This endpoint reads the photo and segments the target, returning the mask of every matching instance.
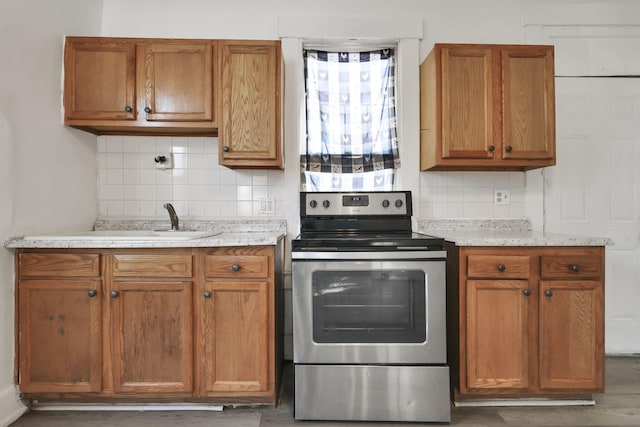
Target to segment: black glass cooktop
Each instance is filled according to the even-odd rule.
[[[318,250],[349,251],[359,250],[443,250],[445,239],[415,232],[353,232],[355,233],[343,232],[330,233],[324,232],[305,232],[296,237],[292,242],[292,247],[293,251]]]

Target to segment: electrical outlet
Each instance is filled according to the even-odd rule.
[[[275,213],[275,201],[273,198],[269,198],[263,197],[264,198],[259,198],[259,204],[258,213],[262,215],[273,214]]]
[[[155,157],[154,156],[154,161],[157,169],[172,169],[173,167],[173,157],[172,153],[157,153]]]
[[[494,204],[497,205],[510,205],[510,190],[496,190],[498,189],[494,190]]]

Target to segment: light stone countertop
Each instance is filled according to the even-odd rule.
[[[427,234],[443,238],[453,243],[457,246],[604,246],[613,245],[613,240],[606,237],[584,236],[540,232],[531,230],[529,221],[525,219],[501,220],[448,220],[418,219],[418,231]]]
[[[170,240],[148,240],[134,239],[128,240],[118,239],[110,240],[103,237],[94,240],[90,239],[75,240],[55,238],[57,232],[41,233],[44,237],[51,234],[51,238],[40,237],[36,240],[26,239],[24,235],[11,238],[3,244],[7,248],[158,248],[238,246],[277,245],[286,235],[286,220],[275,219],[233,218],[212,220],[186,220],[180,224],[181,229],[202,231],[213,230],[222,232],[213,236],[186,240],[182,239]],[[165,230],[169,228],[168,222],[154,219],[143,220],[135,219],[98,219],[94,224],[93,229],[97,231],[113,230],[117,231],[128,230]],[[83,230],[72,230],[75,232]]]

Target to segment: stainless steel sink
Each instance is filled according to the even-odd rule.
[[[129,230],[123,231],[92,231],[74,232],[40,235],[25,236],[25,240],[119,240],[142,241],[183,240],[189,240],[196,239],[218,235],[221,231],[208,230],[204,231],[178,230],[180,231],[165,230],[157,231],[133,231]]]

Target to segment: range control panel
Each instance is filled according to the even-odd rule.
[[[301,192],[301,216],[374,216],[386,215],[403,216],[412,216],[411,191],[389,191],[387,192]]]

